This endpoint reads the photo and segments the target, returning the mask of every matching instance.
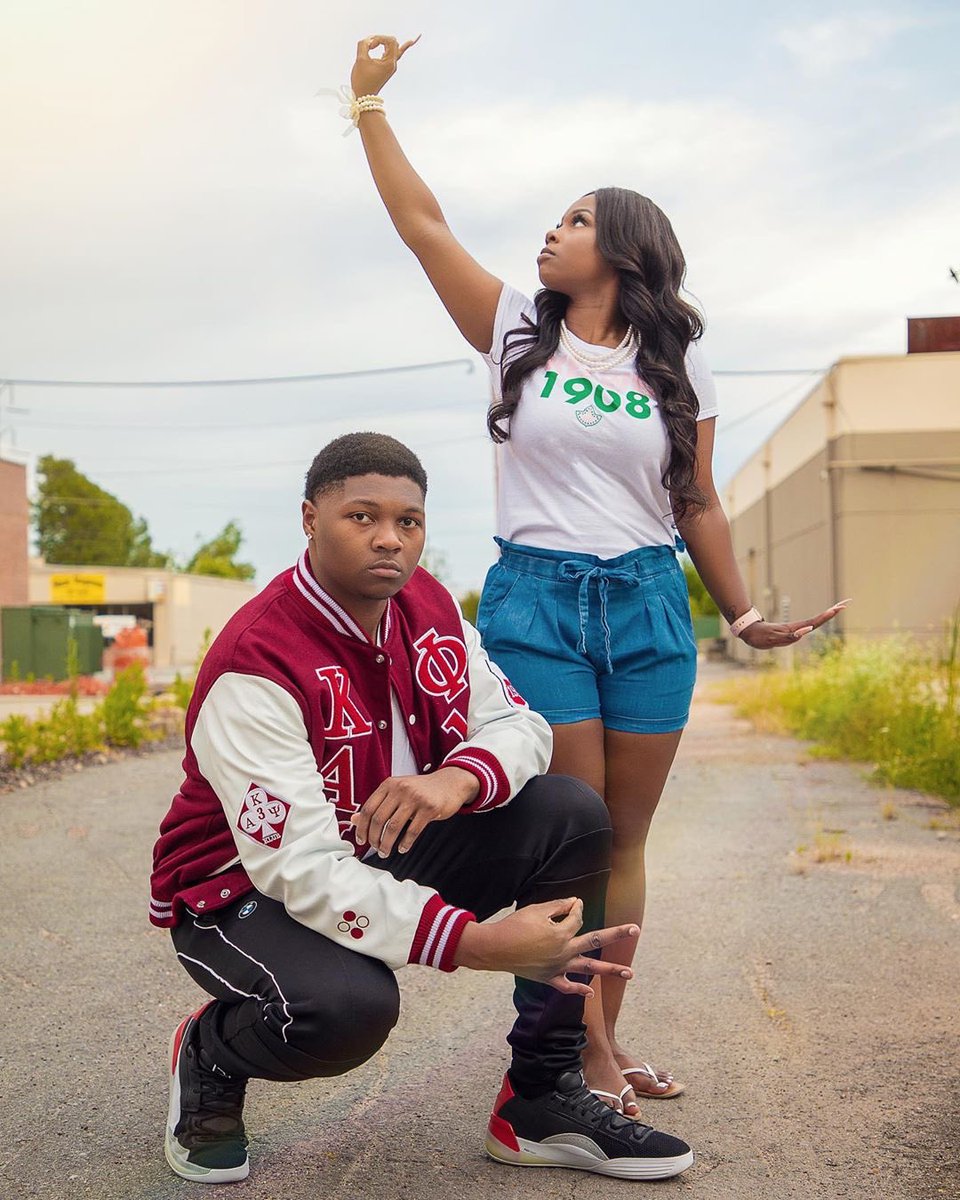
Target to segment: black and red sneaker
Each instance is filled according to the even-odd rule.
[[[250,1171],[242,1116],[246,1079],[227,1075],[209,1061],[199,1045],[198,1021],[207,1004],[184,1020],[173,1034],[170,1050],[171,1070],[169,1114],[165,1137],[165,1157],[172,1170],[183,1178],[202,1183],[224,1183],[245,1179]]]
[[[486,1151],[494,1160],[519,1166],[549,1166],[570,1168],[624,1179],[651,1180],[675,1176],[694,1164],[694,1153],[684,1141],[622,1116],[587,1089],[579,1072],[561,1074],[552,1091],[531,1099],[516,1095],[506,1074],[491,1116],[485,1144]]]

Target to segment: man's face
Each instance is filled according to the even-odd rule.
[[[425,542],[424,496],[417,484],[409,478],[370,474],[351,477],[302,504],[303,527],[309,538],[310,562],[319,584],[347,609],[357,602],[382,601],[396,594],[408,580],[418,564]]]

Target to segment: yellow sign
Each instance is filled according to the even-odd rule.
[[[99,604],[105,602],[105,575],[101,573],[59,573],[50,575],[50,602],[59,605],[82,604]]]

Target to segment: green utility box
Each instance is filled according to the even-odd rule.
[[[718,614],[702,616],[696,616],[692,617],[694,636],[697,641],[719,638],[720,634],[720,618]]]
[[[77,673],[88,676],[102,669],[103,637],[99,626],[94,623],[92,613],[55,606],[33,606],[28,607],[4,608],[0,613],[2,632],[2,676],[5,681],[26,678],[64,680],[68,674],[68,648],[71,638],[77,645]]]

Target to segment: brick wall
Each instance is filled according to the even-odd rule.
[[[29,514],[27,496],[26,469],[24,465],[0,459],[0,607],[26,605],[28,601],[28,530]]]

